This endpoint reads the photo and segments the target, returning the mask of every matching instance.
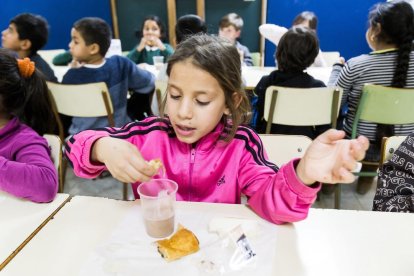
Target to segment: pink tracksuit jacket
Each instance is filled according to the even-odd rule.
[[[97,139],[108,136],[125,140],[137,146],[143,157],[147,160],[159,158],[165,167],[166,177],[177,182],[179,186],[176,200],[227,203],[240,203],[242,193],[248,197],[248,203],[256,213],[267,220],[277,224],[299,221],[306,218],[309,208],[315,200],[321,184],[316,184],[311,187],[304,185],[296,176],[295,167],[298,160],[293,160],[280,168],[269,161],[260,139],[252,129],[244,126],[239,127],[234,139],[226,144],[221,138],[225,130],[224,124],[219,124],[212,132],[201,139],[194,146],[178,141],[169,120],[165,118],[150,117],[142,121],[128,124],[121,128],[108,128],[96,130],[86,130],[75,135],[67,142],[66,155],[72,164],[76,175],[87,178],[95,178],[107,168],[102,164],[90,163],[91,148]],[[136,189],[139,183],[133,183],[134,196],[138,198]]]

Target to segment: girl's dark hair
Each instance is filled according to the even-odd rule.
[[[37,70],[30,77],[25,78],[20,75],[17,60],[11,52],[5,49],[0,49],[0,107],[1,111],[17,117],[23,122],[32,128],[40,135],[47,133],[53,133],[56,121],[51,106],[51,100],[45,80],[43,75]]]
[[[369,13],[369,21],[370,27],[373,31],[380,27],[380,31],[376,38],[379,41],[389,44],[394,44],[399,48],[395,65],[395,69],[391,85],[393,87],[397,87],[402,88],[406,86],[407,74],[409,66],[410,55],[412,48],[412,44],[414,37],[414,18],[412,6],[404,1],[391,1],[393,2],[378,3],[372,7]],[[382,137],[394,135],[394,127],[391,125],[383,125],[379,124],[377,128],[376,141],[377,146],[380,146]]]
[[[229,126],[227,116],[223,116],[222,121],[230,128],[225,137],[225,141],[230,141],[234,136],[239,125],[248,123],[250,107],[250,104],[242,85],[240,56],[235,46],[225,40],[215,36],[211,36],[204,34],[191,36],[179,44],[175,52],[168,60],[167,75],[169,76],[175,64],[180,62],[189,61],[195,66],[207,72],[217,80],[225,95],[225,104],[230,110],[231,122]],[[235,104],[232,96],[236,91],[242,100],[239,105]],[[165,107],[166,98],[165,97],[163,107]]]
[[[311,65],[314,61],[319,52],[319,41],[314,31],[306,27],[298,26],[294,26],[285,33],[281,38],[277,48],[276,55],[278,66],[281,71],[294,73],[301,72]]]
[[[308,11],[303,11],[295,17],[292,23],[292,26],[298,25],[302,23],[307,20],[309,21],[309,28],[316,31],[318,22],[318,19],[314,12]]]
[[[414,38],[414,21],[413,10],[410,4],[404,1],[391,1],[393,2],[378,3],[369,11],[369,21],[370,27],[374,30],[380,26],[380,32],[377,36],[378,40],[388,44],[395,44],[398,48],[398,54],[396,62],[396,67],[391,86],[403,88],[406,84],[407,75],[409,64],[410,54],[412,47],[412,42]]]
[[[73,26],[81,35],[84,40],[86,45],[90,45],[96,43],[99,47],[99,52],[102,57],[105,56],[110,46],[111,40],[111,31],[109,26],[103,19],[95,17],[85,17],[75,22]]]
[[[31,56],[37,53],[37,51],[41,49],[47,42],[48,38],[48,24],[45,18],[39,15],[32,14],[28,13],[23,13],[16,16],[10,20],[10,24],[11,23],[15,24],[18,35],[20,40],[28,39],[31,42],[30,55]]]
[[[149,20],[155,21],[160,29],[160,40],[164,42],[165,42],[166,36],[167,31],[165,26],[160,17],[155,15],[150,15],[146,17],[145,17],[141,25],[141,29],[136,31],[135,34],[138,39],[140,39],[143,35],[143,29],[146,21]]]
[[[183,40],[195,34],[203,33],[203,34],[207,33],[207,27],[204,21],[201,17],[192,14],[188,14],[188,15],[181,16],[177,21],[175,28],[175,30],[176,40],[177,44],[181,43]]]

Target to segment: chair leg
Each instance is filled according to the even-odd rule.
[[[335,197],[334,208],[336,209],[340,209],[341,207],[341,184],[336,184],[335,191]]]
[[[123,184],[123,200],[128,200],[128,185],[130,184],[124,183]]]
[[[62,193],[64,192],[64,186],[66,174],[67,167],[68,163],[66,159],[63,159],[59,174],[60,178],[59,183],[59,192]]]

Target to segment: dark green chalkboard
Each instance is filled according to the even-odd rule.
[[[261,21],[261,10],[262,0],[249,1],[239,0],[205,0],[205,6],[206,22],[210,33],[218,33],[218,23],[221,17],[230,12],[237,12],[244,20],[244,26],[240,42],[248,47],[252,53],[259,51],[260,40],[260,36],[258,32],[258,27]],[[154,14],[159,16],[167,27],[168,21],[166,0],[117,0],[116,4],[118,17],[119,32],[123,50],[127,51],[133,48],[139,42],[135,36],[135,31],[141,28],[142,21],[147,15]],[[196,0],[176,0],[176,8],[177,18],[183,15],[191,13],[196,14]],[[168,38],[168,29],[167,31],[167,40]]]

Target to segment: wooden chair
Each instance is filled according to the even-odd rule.
[[[64,134],[63,126],[58,114],[59,113],[70,116],[81,117],[97,117],[106,116],[108,120],[108,127],[114,127],[115,125],[113,115],[114,112],[108,88],[104,82],[74,85],[60,84],[51,82],[47,82],[48,87],[54,101],[54,110],[59,130],[59,135],[63,141],[65,139]],[[127,200],[127,186],[123,184],[123,198]]]
[[[385,162],[389,160],[393,154],[404,140],[408,137],[406,136],[392,136],[390,137],[384,137],[382,141],[381,152],[381,157],[379,163],[381,167]]]
[[[167,90],[168,82],[167,80],[156,80],[155,83],[155,94],[157,99],[158,105],[158,111],[160,111],[161,110],[162,102],[165,96]]]
[[[47,140],[51,153],[51,158],[58,173],[59,181],[59,192],[63,192],[63,187],[62,166],[62,140],[56,135],[46,134],[42,136]]]
[[[326,64],[326,66],[331,67],[336,63],[338,62],[340,57],[340,53],[337,51],[332,51],[330,52],[322,52],[322,56]]]
[[[294,158],[302,158],[306,150],[312,142],[312,141],[309,137],[301,135],[288,135],[266,134],[259,134],[261,140],[271,162],[275,163],[279,167],[284,164],[285,164]]]
[[[336,126],[336,121],[338,116],[342,94],[342,89],[338,87],[304,88],[291,88],[275,86],[271,86],[267,88],[265,97],[264,118],[267,122],[266,133],[270,133],[272,123],[294,126],[304,126],[323,125],[330,124],[334,129]]]
[[[253,66],[261,66],[261,56],[260,52],[252,52],[251,55],[253,63]]]
[[[381,124],[399,125],[404,124],[410,124],[414,123],[414,111],[412,104],[414,101],[414,89],[397,88],[381,86],[382,85],[366,84],[363,89],[354,120],[352,130],[351,138],[353,139],[357,137],[358,131],[358,124],[360,120]],[[378,172],[365,172],[363,171],[355,174],[359,176],[376,176]],[[337,185],[336,192],[336,197],[340,202],[341,185]],[[363,164],[379,166],[379,162],[362,161]]]

